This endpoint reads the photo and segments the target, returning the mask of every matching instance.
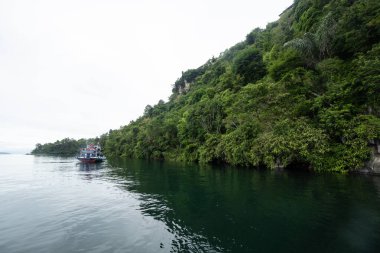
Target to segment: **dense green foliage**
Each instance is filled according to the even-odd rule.
[[[31,153],[31,154],[38,155],[60,155],[65,156],[74,155],[78,153],[79,153],[80,148],[84,148],[88,144],[92,143],[99,144],[97,143],[104,144],[104,138],[101,136],[100,138],[98,137],[90,139],[80,139],[78,140],[67,138],[60,140],[55,141],[57,142],[42,144],[38,143],[35,148]]]
[[[152,159],[165,159],[187,161],[227,163],[242,166],[262,166],[273,168],[296,164],[317,170],[344,171],[361,168],[369,158],[371,149],[368,145],[380,137],[380,0],[297,0],[283,13],[278,21],[268,24],[266,29],[254,29],[244,41],[223,52],[218,58],[213,58],[200,68],[185,71],[173,86],[173,93],[167,103],[161,101],[155,106],[147,105],[144,115],[124,127],[109,132],[105,142],[106,156],[119,156]]]

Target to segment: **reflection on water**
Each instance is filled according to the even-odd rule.
[[[377,191],[378,198],[380,199],[380,176],[377,176],[372,178],[374,184]]]
[[[83,177],[80,177],[85,180],[89,180],[90,181],[95,179],[99,179],[103,177],[103,173],[100,171],[108,166],[105,165],[105,163],[87,163],[77,162],[76,165],[80,172],[79,174]]]
[[[122,187],[129,192],[139,193],[140,209],[143,214],[164,222],[174,237],[171,243],[171,251],[179,252],[276,252],[280,249],[284,252],[302,252],[306,249],[310,252],[374,252],[380,245],[380,202],[377,196],[377,187],[372,178],[340,175],[313,175],[305,173],[277,173],[225,168],[201,168],[197,166],[183,166],[163,163],[129,160],[111,162],[115,168],[107,174],[113,177],[126,179]]]
[[[0,156],[0,252],[213,252],[376,252],[380,245],[380,178],[374,177],[335,175],[314,175],[305,173],[256,171],[243,169],[201,167],[197,166],[133,160],[116,160],[95,164],[78,163],[74,158],[19,156]]]
[[[77,161],[76,166],[80,168],[78,169],[81,171],[89,171],[98,170],[106,168],[106,167],[105,163],[86,163],[78,162]]]
[[[181,201],[173,206],[172,198],[177,199],[181,193],[178,176],[185,176],[183,168],[177,167],[168,167],[163,163],[139,161],[140,160],[119,160],[115,162],[112,170],[108,172],[108,176],[112,179],[118,180],[118,186],[129,192],[137,193],[139,201],[139,209],[145,216],[152,217],[164,223],[167,227],[167,231],[174,235],[170,243],[161,245],[161,247],[166,249],[171,252],[225,252],[220,241],[217,237],[207,237],[202,230],[198,231],[191,226],[199,222],[196,217],[188,224],[182,219],[187,217],[177,217],[183,209],[197,209],[197,206],[187,206]],[[190,185],[191,181],[186,176],[183,180],[184,185]]]

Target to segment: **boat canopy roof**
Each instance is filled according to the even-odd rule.
[[[96,151],[100,151],[100,149],[101,151],[100,146],[92,144],[88,144],[86,148],[81,148],[80,151],[82,153],[95,153]]]

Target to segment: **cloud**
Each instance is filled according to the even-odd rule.
[[[156,104],[159,99],[167,99],[171,93],[171,86],[184,70],[197,67],[239,41],[243,40],[248,32],[257,26],[263,27],[269,21],[277,19],[278,14],[293,2],[291,0],[251,1],[243,0],[231,1],[201,0],[185,1],[156,1],[152,0],[132,1],[111,0],[107,1],[95,0],[81,0],[55,1],[49,0],[29,1],[28,0],[0,1],[0,150],[15,146],[32,149],[35,143],[53,141],[66,137],[89,137],[102,134],[112,128],[117,128],[140,116],[147,104]]]

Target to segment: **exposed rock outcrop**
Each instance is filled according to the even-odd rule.
[[[380,146],[378,141],[375,141],[374,145],[373,146],[373,150],[371,154],[371,158],[369,162],[367,164],[367,168],[368,172],[380,175]]]

